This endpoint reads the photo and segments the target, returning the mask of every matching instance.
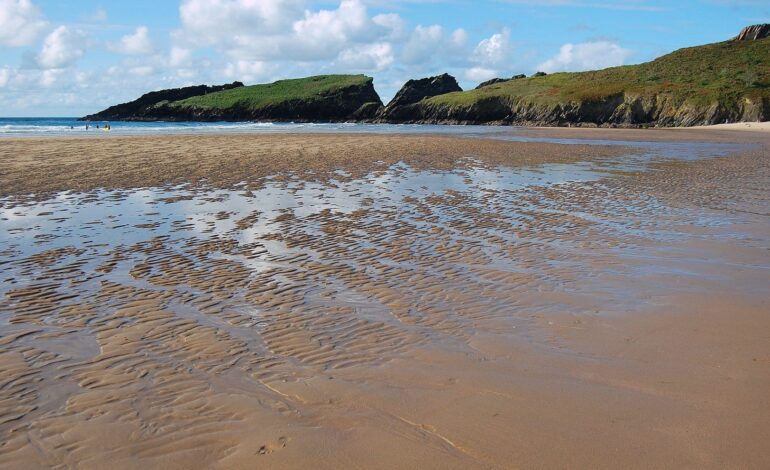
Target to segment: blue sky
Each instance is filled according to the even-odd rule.
[[[492,0],[488,1],[372,0],[310,1],[300,0],[151,0],[112,1],[83,0],[0,0],[0,116],[81,116],[152,90],[200,83],[215,84],[239,80],[248,84],[321,73],[364,73],[374,77],[377,90],[385,100],[391,97],[406,79],[450,72],[466,89],[488,78],[543,70],[548,72],[585,70],[646,61],[679,48],[729,39],[746,25],[770,21],[770,0]]]

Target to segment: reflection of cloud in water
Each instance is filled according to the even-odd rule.
[[[85,233],[94,244],[124,245],[140,242],[158,236],[230,236],[243,243],[250,243],[278,229],[275,218],[289,210],[296,218],[305,218],[326,210],[348,214],[362,207],[364,200],[376,200],[382,203],[398,204],[407,196],[419,198],[451,191],[462,193],[489,190],[516,191],[529,186],[551,186],[566,182],[595,180],[614,170],[644,169],[646,164],[666,158],[688,160],[706,155],[720,155],[735,149],[735,145],[715,144],[623,142],[650,150],[640,156],[611,158],[593,162],[493,168],[486,168],[482,163],[454,171],[416,171],[402,162],[358,180],[345,180],[347,175],[338,173],[342,180],[324,184],[294,180],[288,183],[268,181],[263,188],[246,193],[242,184],[238,190],[194,191],[182,185],[168,189],[148,188],[126,191],[101,191],[85,194],[59,193],[48,201],[0,208],[0,238],[26,253],[68,245],[78,246]],[[248,228],[238,231],[235,222],[256,212],[260,213]],[[522,137],[500,137],[515,140],[539,140]],[[44,243],[38,238],[45,234],[49,239]],[[595,143],[617,144],[603,141]]]

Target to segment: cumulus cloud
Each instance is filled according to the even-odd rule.
[[[621,65],[631,56],[632,52],[612,42],[606,41],[597,41],[575,44],[570,43],[562,45],[558,54],[537,66],[538,70],[550,73],[564,71],[579,71],[592,70]]]
[[[54,69],[66,67],[71,65],[85,53],[85,48],[86,36],[82,31],[64,26],[59,26],[45,38],[41,52],[37,56],[37,62],[40,67],[44,69]]]
[[[485,81],[494,78],[498,75],[498,71],[496,69],[492,69],[483,67],[472,67],[464,71],[464,76],[467,80],[479,82]]]
[[[359,55],[366,45],[382,44],[401,34],[404,27],[403,19],[394,14],[386,14],[370,17],[364,3],[360,0],[342,0],[336,9],[311,10],[303,8],[304,2],[292,0],[277,0],[272,2],[249,0],[185,0],[180,7],[181,29],[174,33],[175,45],[179,47],[209,46],[216,49],[233,61],[298,61],[307,62],[330,61],[341,56],[346,59]]]
[[[407,65],[426,64],[437,59],[455,56],[466,46],[467,40],[467,33],[462,29],[457,29],[448,35],[442,26],[438,25],[434,25],[426,26],[418,25],[412,32],[407,42],[404,44],[401,59]]]
[[[192,51],[186,48],[174,46],[170,49],[168,63],[172,67],[187,67],[191,65],[192,61]]]
[[[227,64],[224,72],[227,77],[238,80],[243,80],[248,82],[252,82],[257,80],[262,79],[271,73],[272,69],[267,63],[260,61],[254,61],[238,60]]]
[[[381,71],[385,69],[393,63],[395,59],[392,45],[387,42],[361,45],[350,49],[343,50],[340,54],[337,61],[337,65],[346,68],[358,70],[370,70]]]
[[[511,57],[510,31],[506,28],[499,32],[479,41],[471,53],[469,63],[470,66],[463,71],[463,75],[466,80],[479,82],[500,76],[500,70],[505,67],[510,67],[511,63]]]
[[[29,0],[0,0],[0,45],[11,46],[16,47],[30,45],[47,29],[48,25],[39,9]]]
[[[397,14],[389,13],[387,14],[383,14],[377,15],[372,18],[373,23],[389,31],[387,39],[398,40],[404,38],[407,32],[407,27],[406,22]]]
[[[49,69],[43,71],[40,77],[40,84],[44,87],[50,87],[56,83],[56,82],[62,74],[64,70],[58,69]]]
[[[280,0],[266,1],[244,0],[183,0],[179,9],[183,29],[180,34],[184,40],[199,45],[214,45],[256,35],[265,36],[282,32],[291,27],[294,21],[305,13],[302,0]]]
[[[149,37],[149,31],[147,27],[143,26],[138,26],[133,34],[123,36],[118,43],[108,43],[108,49],[121,54],[132,55],[143,55],[152,53],[154,48]]]
[[[486,65],[501,65],[508,61],[510,52],[510,31],[506,29],[499,33],[495,34],[488,38],[484,39],[478,43],[473,52],[473,57],[476,62]]]

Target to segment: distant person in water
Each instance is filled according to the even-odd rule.
[[[95,126],[98,130],[100,128],[98,124]]]
[[[88,130],[89,129],[89,125],[87,124],[86,123],[85,129]]]

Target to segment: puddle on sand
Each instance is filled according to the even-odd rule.
[[[707,227],[728,223],[723,216],[682,214],[651,198],[631,198],[605,185],[601,179],[618,171],[631,171],[666,160],[688,160],[705,156],[706,144],[636,143],[646,149],[641,155],[579,163],[491,168],[479,164],[452,171],[415,171],[403,162],[361,180],[331,181],[327,184],[300,181],[270,181],[260,190],[191,190],[183,186],[75,194],[63,193],[43,202],[17,204],[5,199],[0,207],[0,291],[8,311],[18,311],[22,298],[34,312],[37,299],[53,299],[50,307],[33,316],[38,324],[58,323],[55,310],[91,300],[106,282],[146,291],[180,292],[194,299],[215,295],[217,311],[228,310],[250,322],[268,309],[253,297],[256,284],[273,308],[292,304],[281,300],[286,293],[308,308],[316,303],[354,309],[363,320],[406,325],[440,326],[462,336],[469,312],[516,317],[516,289],[563,290],[597,274],[588,262],[684,237],[675,227],[677,221]],[[708,155],[720,156],[737,147],[718,143]],[[616,298],[633,305],[635,297],[619,292]],[[434,334],[430,329],[417,329],[409,333]],[[106,310],[96,304],[95,315]],[[17,297],[25,289],[33,293]]]

